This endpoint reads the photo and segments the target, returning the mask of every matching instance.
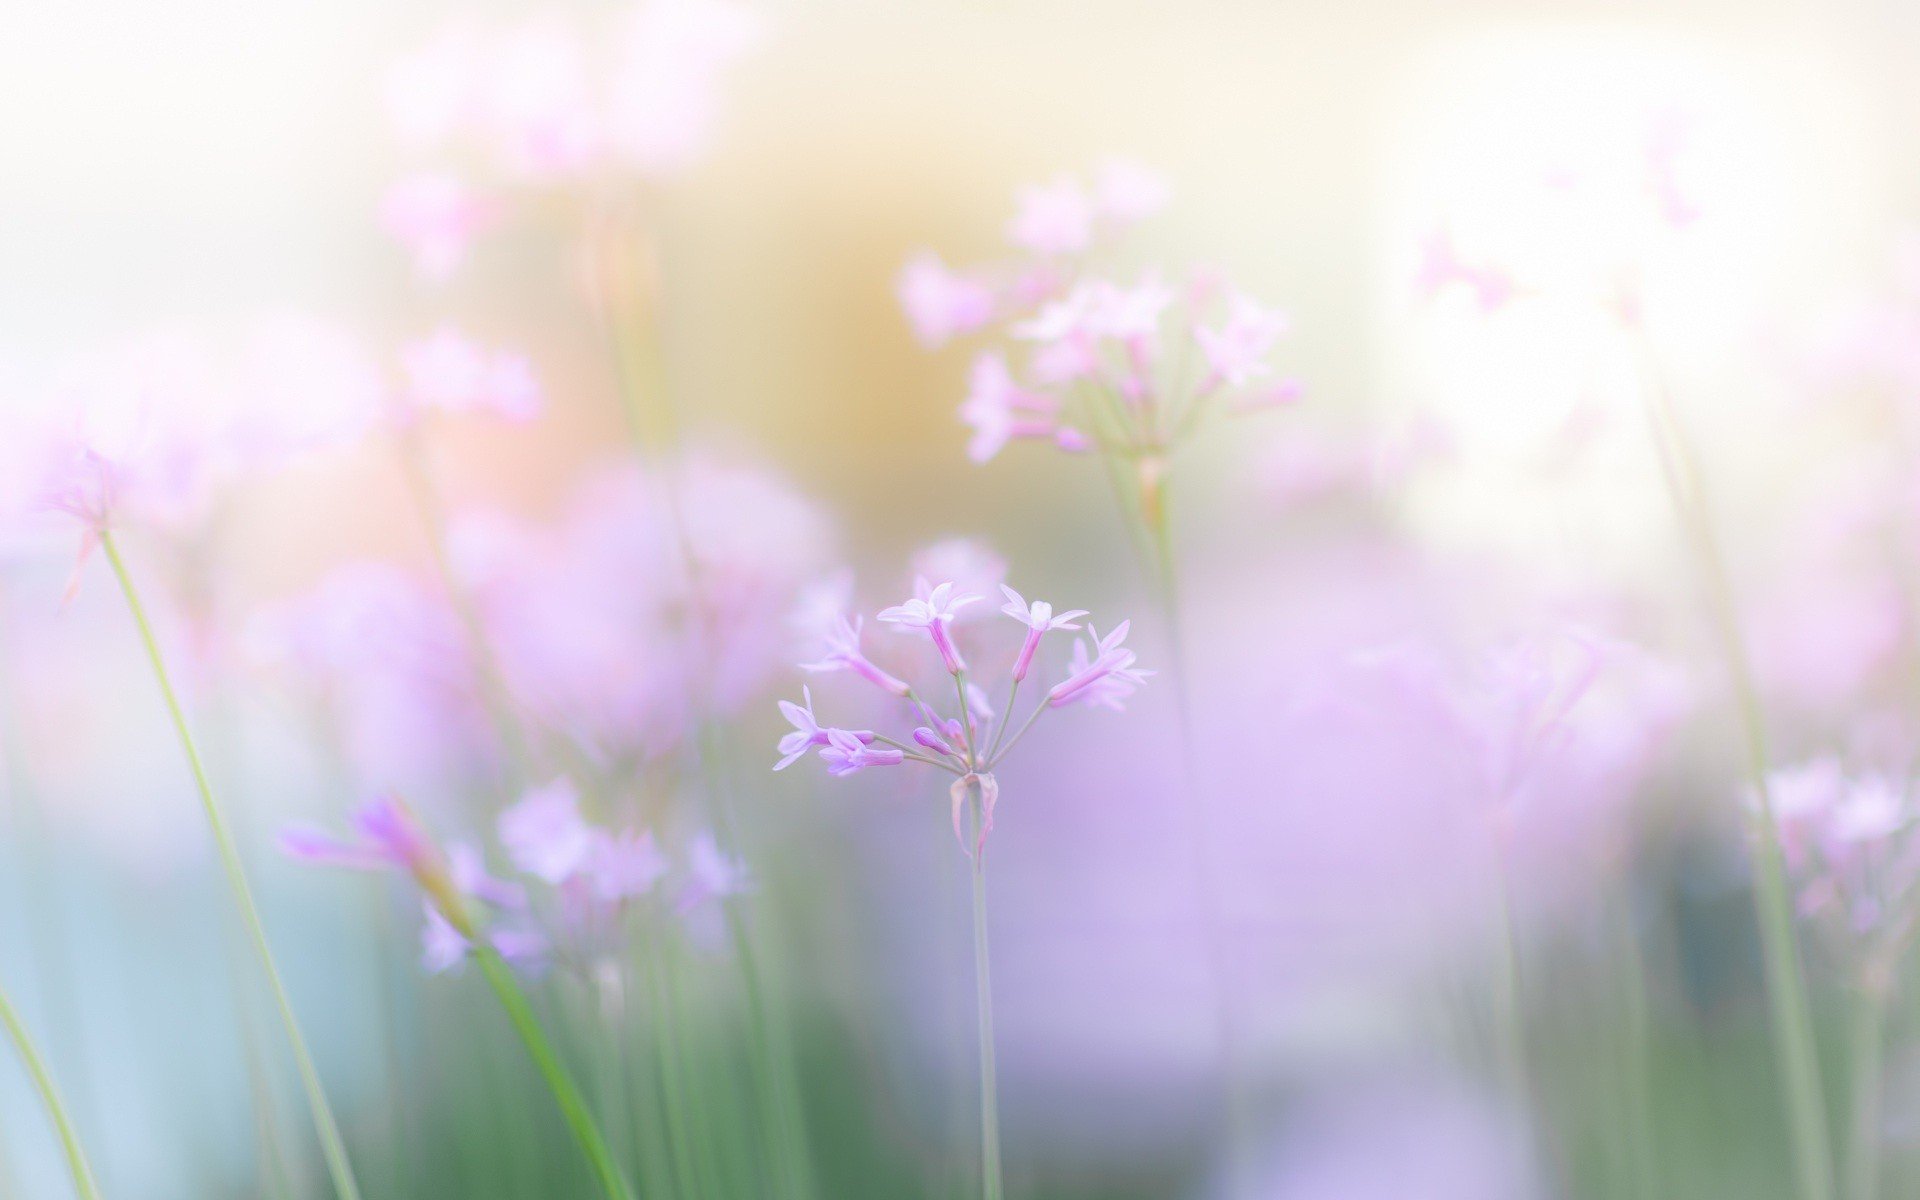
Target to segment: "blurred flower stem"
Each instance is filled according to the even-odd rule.
[[[41,1057],[4,988],[0,988],[0,1018],[30,1075],[33,1085],[56,1130],[78,1196],[85,1200],[99,1200],[101,1193],[67,1110]]]
[[[475,962],[498,999],[560,1107],[563,1116],[590,1163],[599,1184],[610,1200],[634,1200],[635,1195],[620,1169],[585,1100],[544,1033],[530,1003],[497,951],[481,937],[472,941]]]
[[[474,665],[480,696],[514,774],[510,785],[527,779],[531,765],[527,740],[516,719],[504,677],[473,602],[454,569],[449,548],[447,507],[430,470],[424,441],[417,424],[406,424],[395,431],[398,457],[407,486],[421,520],[436,574],[462,627]]]
[[[146,612],[111,531],[101,530],[98,542],[116,577],[136,625],[172,723],[186,755],[226,875],[245,926],[267,978],[296,1063],[334,1189],[340,1200],[359,1200],[360,1195],[339,1130],[277,966],[235,842],[217,802]]]
[[[685,572],[696,661],[710,661],[713,638],[698,554],[689,534],[677,484],[678,464],[668,457],[681,438],[681,422],[668,384],[661,329],[663,290],[657,242],[649,227],[660,218],[657,198],[633,216],[616,211],[605,214],[601,245],[591,247],[593,298],[606,331],[615,368],[618,398],[635,448],[653,456],[663,505],[668,512]],[[751,927],[733,905],[726,905],[725,918],[747,1001],[750,1065],[782,1197],[806,1200],[815,1194],[814,1176],[789,1038],[769,999],[767,983]],[[724,796],[719,763],[725,760],[710,696],[696,695],[697,749],[706,785],[703,793],[716,834],[733,841],[736,833]]]
[[[1851,1071],[1852,1103],[1846,1177],[1846,1200],[1877,1200],[1879,1193],[1879,1158],[1882,1117],[1882,1065],[1885,1024],[1892,974],[1871,962],[1856,991],[1856,1001],[1851,1033]]]
[[[978,1036],[981,1143],[981,1185],[983,1200],[1002,1200],[1004,1193],[1001,1160],[986,890],[982,841],[985,818],[985,802],[977,775],[967,784],[972,843],[976,849],[971,857],[973,934]]]
[[[1216,883],[1220,875],[1213,851],[1217,820],[1200,780],[1191,705],[1190,665],[1186,652],[1179,575],[1171,522],[1169,470],[1163,457],[1137,462],[1135,495],[1144,565],[1153,580],[1167,641],[1180,735],[1182,768],[1186,786],[1186,834],[1204,950],[1213,991],[1227,1126],[1226,1135],[1229,1166],[1235,1194],[1242,1194],[1251,1187],[1253,1136],[1249,1099],[1240,1066],[1238,1029],[1230,983],[1229,953]]]
[[[1638,337],[1645,377],[1644,392],[1652,434],[1673,505],[1694,557],[1735,698],[1754,796],[1754,899],[1762,946],[1775,1056],[1784,1092],[1795,1175],[1801,1200],[1830,1200],[1833,1194],[1833,1163],[1811,1015],[1769,779],[1770,760],[1765,723],[1741,629],[1733,591],[1705,487],[1700,458],[1672,400],[1643,330]]]

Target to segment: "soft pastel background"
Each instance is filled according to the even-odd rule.
[[[1811,516],[1782,481],[1846,475],[1840,437],[1781,438],[1805,392],[1786,351],[1839,305],[1886,290],[1895,230],[1917,212],[1920,12],[1895,3],[1622,4],[862,3],[769,4],[770,37],[733,78],[712,155],[665,189],[659,224],[668,377],[689,436],[776,465],[830,513],[871,594],[892,598],[912,548],[951,534],[989,537],[1035,591],[1108,612],[1148,608],[1095,466],[1035,452],[972,466],[954,415],[967,357],[920,350],[894,305],[894,272],[921,245],[961,262],[994,253],[1014,187],[1121,153],[1166,174],[1174,202],[1141,233],[1145,258],[1215,263],[1294,320],[1284,356],[1309,402],[1211,440],[1186,461],[1180,506],[1203,776],[1232,816],[1216,880],[1232,917],[1236,1038],[1254,1054],[1259,1195],[1284,1200],[1408,1196],[1381,1161],[1418,1163],[1440,1200],[1631,1195],[1607,1138],[1620,1023],[1610,938],[1634,928],[1652,972],[1655,1122],[1672,1196],[1786,1195],[1734,810],[1733,743],[1714,682],[1631,823],[1601,814],[1552,832],[1530,942],[1544,1119],[1536,1131],[1472,1068],[1472,997],[1487,975],[1483,898],[1450,854],[1443,740],[1398,692],[1359,713],[1282,704],[1357,648],[1501,621],[1545,603],[1590,613],[1623,586],[1640,635],[1707,663],[1657,474],[1630,415],[1575,469],[1548,474],[1531,455],[1623,370],[1581,310],[1545,304],[1502,326],[1413,296],[1418,239],[1436,222],[1551,281],[1635,234],[1606,201],[1558,226],[1530,207],[1526,171],[1608,172],[1666,105],[1696,114],[1698,196],[1718,219],[1680,258],[1653,263],[1674,369],[1714,463],[1737,571],[1757,581],[1837,580],[1751,611],[1792,754],[1817,748],[1877,647],[1842,573],[1778,531]],[[454,424],[436,450],[454,502],[550,515],[580,472],[625,445],[611,371],[581,304],[562,211],[530,211],[447,292],[421,288],[373,218],[398,164],[380,100],[386,66],[454,10],[508,17],[518,5],[81,2],[0,14],[0,381],[27,381],[132,329],[317,312],[396,344],[448,314],[532,353],[554,402],[534,427]],[[0,879],[0,966],[41,1028],[115,1194],[157,1198],[259,1195],[262,1154],[247,1078],[286,1070],[248,1057],[237,1025],[266,1019],[248,995],[188,782],[104,576],[59,609],[68,558],[16,570],[1,618],[13,785],[39,802],[10,805]],[[1013,770],[995,860],[1004,1097],[1012,1177],[1025,1196],[1208,1196],[1224,1173],[1210,999],[1182,842],[1168,833],[1176,767],[1165,694],[1056,732],[1056,753]],[[765,775],[772,713],[747,721],[733,775],[777,941],[828,1196],[962,1195],[971,1154],[964,881],[937,797]],[[337,814],[349,800],[270,698],[207,696],[200,717],[240,822],[298,1003],[357,1145],[405,1126],[413,1175],[367,1154],[377,1195],[547,1196],[566,1147],[485,1010],[415,972],[375,888],[298,873],[272,854],[267,835],[289,816]],[[392,463],[359,453],[312,464],[250,492],[222,529],[220,564],[236,607],[294,594],[344,557],[422,557]],[[1416,478],[1389,498],[1320,508],[1288,502],[1288,445],[1442,412],[1467,469]],[[21,1196],[63,1195],[58,1164],[21,1080],[0,1071],[0,1152]],[[487,1061],[459,1063],[455,1025],[382,1030],[383,988],[472,1024]],[[1895,1183],[1914,1180],[1915,1062],[1895,1057],[1890,1131]],[[512,1127],[526,1135],[500,1171],[471,1164]]]

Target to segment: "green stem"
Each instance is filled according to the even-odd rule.
[[[972,904],[979,1060],[981,1147],[981,1180],[983,1200],[1002,1200],[1004,1194],[1001,1161],[987,915],[983,852],[972,856]],[[979,845],[984,817],[984,801],[977,781],[969,785],[973,844]]]
[[[216,800],[204,766],[168,672],[156,638],[112,533],[102,530],[99,544],[117,579],[144,646],[170,718],[188,760],[205,815],[214,838],[220,860],[251,941],[260,960],[287,1036],[338,1200],[360,1200],[360,1193],[335,1119],[273,955],[238,849]]]
[[[1666,390],[1652,370],[1650,350],[1646,401],[1665,476],[1681,525],[1690,540],[1732,687],[1745,744],[1755,807],[1754,903],[1761,940],[1776,1063],[1781,1073],[1795,1173],[1801,1200],[1829,1200],[1833,1193],[1833,1165],[1809,1000],[1803,974],[1769,779],[1770,759],[1763,715],[1739,624],[1732,586],[1705,491],[1700,459]]]
[[[618,1166],[582,1094],[550,1044],[528,999],[497,952],[482,939],[474,940],[474,957],[559,1105],[563,1115],[590,1164],[601,1187],[610,1200],[633,1200],[635,1195]]]
[[[1851,1038],[1853,1101],[1847,1175],[1847,1200],[1877,1200],[1879,1193],[1880,1140],[1882,1088],[1882,1047],[1886,1009],[1885,989],[1870,982],[1860,990]]]
[[[1648,1008],[1647,973],[1644,952],[1628,906],[1623,902],[1610,905],[1620,947],[1620,974],[1624,997],[1627,1062],[1623,1065],[1626,1079],[1627,1135],[1638,1200],[1653,1200],[1660,1194],[1658,1161],[1651,1110],[1651,1045]]]
[[[83,1200],[100,1200],[101,1193],[71,1120],[41,1057],[5,991],[0,988],[0,1016],[32,1080],[34,1086],[57,1132],[77,1194]]]

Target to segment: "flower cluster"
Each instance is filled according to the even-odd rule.
[[[1135,653],[1125,645],[1130,623],[1123,621],[1102,637],[1089,623],[1084,639],[1076,639],[1065,674],[1042,695],[1015,728],[1015,703],[1046,633],[1081,630],[1086,610],[1055,611],[1046,601],[1030,601],[1006,585],[1000,587],[1006,602],[1000,611],[1025,629],[1007,669],[1008,693],[998,712],[990,695],[969,677],[973,673],[954,633],[961,613],[984,597],[959,591],[952,580],[934,584],[921,576],[910,599],[877,613],[876,620],[930,645],[945,677],[940,692],[952,688],[951,707],[927,698],[941,693],[920,687],[878,665],[864,648],[863,620],[841,616],[826,636],[822,656],[801,668],[814,673],[851,672],[902,705],[914,726],[904,739],[871,730],[822,725],[815,714],[810,689],[803,689],[802,703],[781,702],[780,709],[793,728],[778,741],[780,771],[814,750],[833,777],[850,775],[869,768],[899,766],[912,760],[955,776],[951,791],[955,835],[970,855],[977,854],[990,828],[999,786],[993,772],[1045,711],[1076,704],[1118,709],[1151,673],[1137,668]],[[971,844],[962,829],[962,816],[971,790],[978,789],[982,821]]]
[[[1826,921],[1847,938],[1892,949],[1903,943],[1915,918],[1915,885],[1920,879],[1920,815],[1906,781],[1888,772],[1848,770],[1835,758],[1821,757],[1773,772],[1767,785],[1780,835],[1782,856],[1796,888],[1797,906],[1803,917]]]
[[[691,838],[678,868],[650,831],[603,828],[584,819],[572,784],[560,779],[530,791],[499,816],[495,831],[513,878],[493,874],[481,849],[469,842],[437,845],[408,806],[393,797],[372,801],[353,814],[351,835],[343,838],[303,827],[284,831],[280,846],[291,857],[311,864],[362,870],[393,870],[411,879],[424,894],[423,964],[429,971],[446,971],[463,960],[480,938],[511,963],[533,972],[554,965],[591,977],[598,963],[624,947],[629,913],[642,904],[683,917],[749,889],[747,872],[704,831]]]
[[[502,27],[449,26],[395,66],[388,79],[387,104],[397,137],[421,164],[391,187],[380,208],[381,225],[408,250],[421,277],[438,282],[458,271],[475,238],[499,221],[504,203],[471,179],[482,172],[503,184],[583,187],[606,175],[668,176],[689,167],[705,151],[717,119],[719,84],[729,68],[759,40],[763,26],[755,13],[728,0],[648,0],[615,22],[590,28],[547,17]]]
[[[916,337],[929,348],[998,322],[1017,356],[1004,347],[981,351],[974,359],[960,418],[972,429],[969,457],[985,463],[1013,440],[1043,440],[1071,452],[1092,450],[1137,463],[1146,505],[1168,455],[1217,410],[1245,411],[1293,401],[1300,394],[1297,382],[1273,377],[1269,356],[1288,326],[1285,317],[1203,271],[1173,281],[1155,269],[1123,277],[1096,268],[1127,228],[1164,205],[1168,190],[1159,179],[1133,164],[1109,163],[1090,189],[1069,177],[1022,191],[1006,235],[1023,256],[1009,263],[955,272],[929,252],[909,260],[897,280],[897,294]]]

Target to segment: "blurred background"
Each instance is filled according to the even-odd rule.
[[[900,265],[924,246],[960,264],[996,256],[1016,188],[1124,155],[1165,176],[1173,199],[1135,235],[1134,261],[1215,268],[1291,318],[1280,358],[1306,399],[1194,443],[1178,504],[1199,780],[1219,802],[1211,883],[1227,916],[1225,983],[1211,980],[1178,806],[1177,720],[1168,688],[1051,731],[1051,748],[1010,769],[994,850],[996,963],[1010,1188],[1019,1197],[1521,1198],[1791,1195],[1745,874],[1738,739],[1634,389],[1637,362],[1596,292],[1628,261],[1670,384],[1706,457],[1781,762],[1866,743],[1904,700],[1915,637],[1877,513],[1898,440],[1861,394],[1904,396],[1914,264],[1917,8],[1895,3],[921,3],[765,3],[765,34],[726,77],[710,147],[645,198],[664,381],[685,442],[775,471],[830,527],[810,565],[850,564],[869,611],[904,594],[915,549],[954,536],[989,540],[1022,590],[1135,623],[1149,666],[1170,651],[1095,463],[1038,449],[971,464],[956,410],[969,356],[917,346],[894,295]],[[434,431],[433,462],[451,509],[562,522],[580,480],[629,451],[617,380],[595,311],[579,204],[560,191],[516,200],[451,283],[425,282],[379,222],[383,195],[413,163],[390,121],[390,70],[450,21],[603,20],[616,5],[85,1],[0,15],[0,403],[24,405],[67,365],[156,328],[221,338],[266,317],[338,322],[385,356],[448,319],[535,362],[548,403],[533,424],[455,417]],[[169,1198],[325,1194],[289,1071],[241,956],[192,791],[111,583],[94,564],[70,604],[66,542],[9,552],[4,597],[7,821],[0,889],[0,971],[43,1039],[112,1195]],[[823,1197],[964,1196],[974,1184],[965,879],[938,788],[765,772],[798,672],[781,672],[732,726],[726,770]],[[304,872],[272,849],[287,820],[335,820],[372,781],[336,770],[286,694],[231,680],[216,647],[194,666],[194,708],[369,1196],[589,1195],[515,1045],[469,980],[418,975],[413,903],[370,881]],[[1628,770],[1567,786],[1531,831],[1513,884],[1532,1088],[1517,1098],[1488,1064],[1487,998],[1503,946],[1450,726],[1421,695],[1360,670],[1354,656],[1416,639],[1468,649],[1531,627],[1546,613],[1616,629],[1685,677],[1607,701],[1662,729]],[[348,561],[424,569],[429,554],[390,456],[353,447],[248,483],[205,544],[218,595],[175,586],[160,603],[176,647],[223,627],[233,642]],[[65,1195],[60,1163],[24,1079],[0,1070],[0,1170],[17,1196]],[[1920,1177],[1920,1066],[1894,1006],[1881,1135],[1889,1194]],[[1470,257],[1510,268],[1522,300],[1498,311],[1420,283],[1437,229]],[[1847,1114],[1845,955],[1808,951],[1833,1111]],[[1699,231],[1679,242],[1649,235],[1641,164],[1670,143]],[[723,1075],[739,1051],[725,1000],[685,1035],[697,1069]],[[1223,1088],[1222,1036],[1243,1065]],[[728,994],[718,967],[689,985]]]

